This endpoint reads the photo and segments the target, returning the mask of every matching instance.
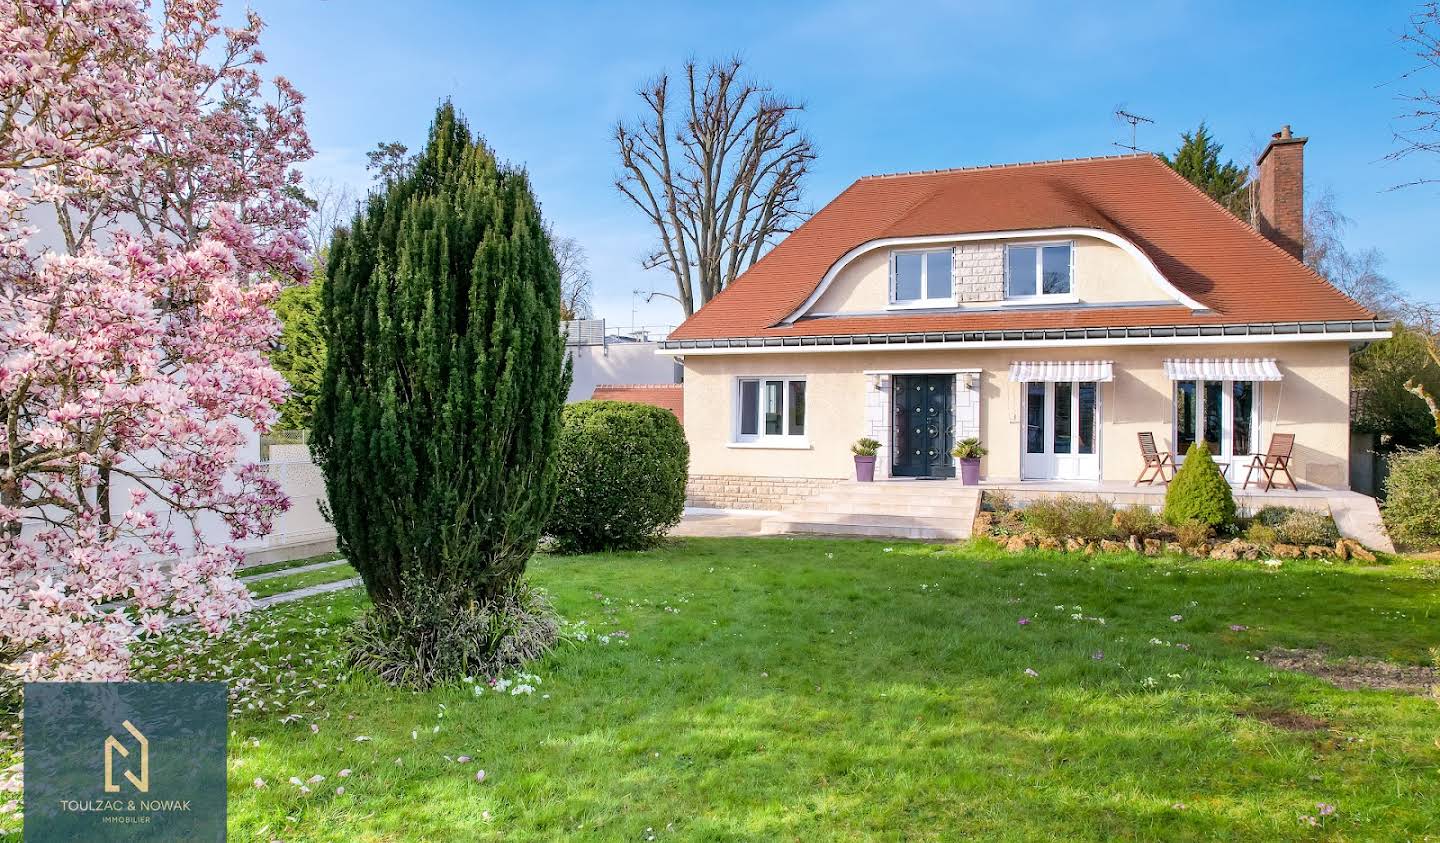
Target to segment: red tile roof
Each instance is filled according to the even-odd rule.
[[[1183,179],[1155,155],[1144,154],[868,177],[856,181],[669,336],[670,341],[740,338],[1076,327],[1162,326],[1374,319],[1373,315]],[[1212,311],[1197,313],[1184,306],[1070,308],[1063,310],[951,311],[870,316],[802,318],[788,326],[778,325],[809,297],[829,268],[848,251],[868,241],[891,237],[1035,230],[1073,227],[1094,228],[1123,237],[1143,251],[1171,284]]]
[[[684,419],[683,406],[683,384],[659,384],[625,385],[603,384],[595,387],[591,397],[596,400],[611,400],[647,404],[669,410],[683,423]]]

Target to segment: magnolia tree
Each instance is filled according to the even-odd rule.
[[[0,660],[30,679],[124,679],[135,637],[162,632],[169,616],[184,612],[215,633],[248,606],[248,593],[232,575],[240,556],[228,542],[265,534],[289,502],[255,465],[237,465],[249,425],[265,432],[287,387],[264,357],[279,328],[269,307],[283,280],[304,280],[305,210],[294,165],[311,155],[297,92],[280,77],[267,86],[258,73],[260,20],[251,13],[239,28],[221,28],[215,0],[9,0],[0,6],[0,414]],[[212,542],[198,525],[202,517],[222,522],[229,536]]]

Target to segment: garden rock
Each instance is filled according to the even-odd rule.
[[[1048,536],[1041,539],[1038,545],[1039,549],[1047,551],[1060,551],[1065,548],[1058,539]]]
[[[1120,553],[1127,550],[1127,546],[1117,541],[1109,540],[1102,540],[1100,543],[1100,550],[1107,553]]]
[[[1210,558],[1225,560],[1248,560],[1252,561],[1258,559],[1260,555],[1260,549],[1257,545],[1238,539],[1218,546],[1210,553]]]
[[[1140,541],[1136,536],[1132,534],[1128,538],[1126,545],[1132,552],[1140,553],[1144,549]]]
[[[1096,542],[1092,541],[1085,545],[1084,552],[1087,555],[1094,555],[1100,551],[1099,545]]]
[[[1318,559],[1331,558],[1334,554],[1334,549],[1327,546],[1317,545],[1307,545],[1304,551],[1307,558]]]
[[[1373,562],[1377,561],[1376,555],[1354,539],[1345,538],[1336,544],[1336,555],[1343,559],[1348,560],[1352,559],[1367,562]]]
[[[1085,542],[1079,539],[1073,537],[1066,540],[1065,545],[1066,552],[1075,552],[1083,550],[1086,546]]]
[[[1037,544],[1033,536],[1027,533],[1010,537],[1005,544],[1006,550],[1012,552],[1020,552],[1035,548]]]
[[[1145,539],[1143,545],[1143,551],[1145,555],[1153,557],[1161,555],[1164,551],[1164,543],[1157,539]]]
[[[1300,558],[1304,555],[1304,551],[1299,545],[1283,544],[1275,544],[1271,549],[1273,556],[1283,559],[1296,559]]]

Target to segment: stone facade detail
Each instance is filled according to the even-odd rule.
[[[982,372],[957,373],[954,391],[954,420],[955,430],[954,437],[956,441],[972,437],[980,438],[980,389]]]
[[[814,495],[843,481],[829,478],[763,477],[728,475],[692,475],[688,479],[686,493],[686,506],[700,508],[777,511],[789,508]]]
[[[876,480],[891,477],[891,448],[892,438],[890,434],[891,414],[892,377],[886,374],[867,375],[866,382],[864,436],[875,439],[882,444],[876,455],[875,476]]]
[[[968,243],[958,245],[953,249],[952,266],[952,279],[955,298],[960,302],[980,302],[999,301],[1004,299],[1004,263],[1005,247],[1003,243]]]

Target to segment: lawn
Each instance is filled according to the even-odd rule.
[[[257,599],[316,585],[357,577],[357,573],[348,563],[315,570],[292,574],[279,575],[254,582],[248,582],[247,587],[253,597]]]
[[[1440,642],[1436,570],[1414,562],[1367,568],[1298,561],[1273,569],[1254,563],[1034,554],[1011,556],[980,543],[954,548],[895,542],[694,538],[648,553],[536,559],[531,573],[584,635],[537,664],[530,694],[457,686],[420,693],[392,689],[346,670],[340,644],[343,627],[363,606],[362,591],[349,590],[268,610],[220,646],[173,646],[149,658],[185,676],[246,676],[231,720],[230,839],[368,841],[494,839],[713,840],[956,839],[1417,839],[1440,834],[1440,710],[1433,699],[1395,692],[1341,690],[1311,676],[1275,671],[1252,656],[1272,646],[1329,648],[1333,656],[1361,655],[1420,665]]]

